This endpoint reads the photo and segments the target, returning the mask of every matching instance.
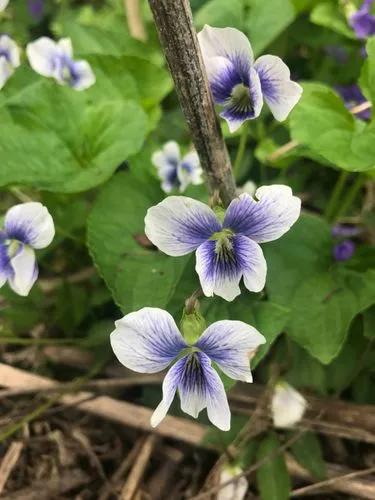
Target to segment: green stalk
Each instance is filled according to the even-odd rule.
[[[338,207],[337,206],[345,185],[347,178],[349,174],[347,171],[342,171],[339,176],[334,187],[332,194],[328,203],[324,214],[326,218],[329,222],[332,222],[333,216],[336,212]]]
[[[237,151],[236,156],[233,167],[233,168],[234,175],[236,179],[237,181],[240,173],[240,169],[246,148],[247,138],[248,140],[249,127],[247,123],[245,123],[242,128],[241,134]]]
[[[335,215],[335,219],[342,215],[344,215],[348,212],[356,198],[363,184],[365,179],[364,175],[358,174],[355,181],[348,190],[340,207],[339,206],[337,212]]]

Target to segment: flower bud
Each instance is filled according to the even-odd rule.
[[[276,384],[271,404],[274,427],[285,428],[291,427],[301,420],[306,408],[307,404],[306,400],[302,395],[286,382],[283,381]]]

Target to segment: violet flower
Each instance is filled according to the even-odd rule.
[[[265,338],[254,328],[240,321],[221,320],[211,324],[193,345],[188,345],[178,329],[172,316],[167,312],[158,308],[145,308],[127,315],[115,323],[116,328],[111,335],[112,348],[119,361],[128,368],[139,373],[157,373],[171,365],[163,381],[163,398],[151,417],[151,424],[154,428],[165,418],[177,390],[181,401],[181,409],[196,419],[201,411],[206,407],[209,420],[220,429],[226,431],[230,429],[230,411],[224,386],[217,372],[212,365],[212,361],[230,378],[252,383],[252,375],[250,369],[249,356],[262,344],[266,342]]]
[[[373,0],[364,0],[360,8],[350,17],[349,22],[350,26],[352,27],[356,34],[359,39],[365,39],[375,34],[375,17],[371,11]]]

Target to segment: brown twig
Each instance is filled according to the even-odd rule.
[[[363,498],[371,500],[375,499],[375,485],[374,481],[360,479],[358,478],[354,478],[343,481],[336,481],[332,484],[323,486],[326,490],[326,488],[350,495],[354,496],[357,498]],[[286,457],[286,464],[289,472],[292,476],[312,482],[315,481],[314,477],[291,456],[287,452]],[[326,463],[326,472],[329,479],[354,472],[340,465],[330,463]]]
[[[290,493],[290,497],[296,497],[305,495],[313,492],[322,488],[329,487],[341,482],[348,480],[365,476],[375,472],[375,466],[369,468],[364,470],[351,472],[330,478],[326,480],[322,481],[294,490]]]
[[[147,40],[147,35],[144,24],[140,7],[139,0],[124,0],[124,6],[127,18],[127,21],[130,34],[132,37],[143,42]]]
[[[16,465],[21,453],[24,446],[22,442],[17,441],[13,441],[10,445],[6,453],[1,461],[0,470],[0,495],[1,495],[8,479],[13,470]]]
[[[275,161],[282,156],[295,148],[301,144],[297,140],[292,140],[277,149],[267,157],[267,161]],[[359,113],[369,109],[372,107],[372,103],[368,101],[360,104],[353,107],[348,110],[353,114],[359,114]]]
[[[136,459],[129,475],[123,487],[119,498],[122,500],[132,500],[133,497],[141,480],[147,465],[157,441],[157,437],[153,434],[149,434],[146,438],[138,455]]]
[[[96,274],[95,267],[87,267],[75,273],[63,278],[62,277],[58,277],[38,280],[38,284],[43,292],[47,293],[51,292],[57,288],[65,282],[71,284],[75,284],[80,283],[86,281]]]
[[[211,196],[218,190],[222,202],[227,206],[236,195],[236,189],[229,156],[224,142],[216,115],[210,90],[195,30],[193,25],[191,9],[188,0],[149,0],[161,44],[167,60],[175,85],[180,104],[188,123],[195,147],[200,158],[201,164],[205,173]]]

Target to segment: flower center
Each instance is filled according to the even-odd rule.
[[[8,256],[10,259],[14,257],[18,252],[20,248],[21,244],[19,241],[13,239],[11,240],[9,239],[4,242],[7,247],[7,250]]]
[[[233,244],[232,241],[234,233],[230,229],[226,228],[221,231],[213,234],[210,239],[216,242],[215,247],[215,251],[217,258],[217,260],[232,261],[234,260]]]
[[[231,95],[232,106],[234,106],[238,111],[252,109],[253,107],[250,98],[249,88],[242,83],[238,83],[240,84],[235,85],[232,90]]]

